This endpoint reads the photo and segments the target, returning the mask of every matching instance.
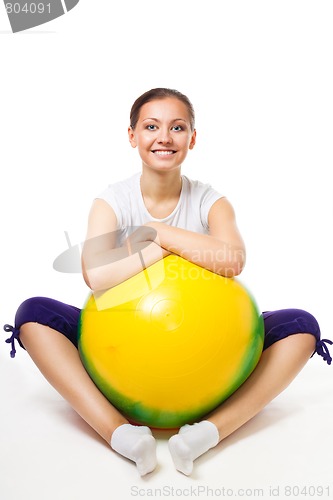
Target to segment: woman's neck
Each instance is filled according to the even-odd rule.
[[[140,183],[142,195],[144,199],[148,199],[155,204],[158,204],[170,200],[178,199],[180,195],[182,186],[181,172],[180,169],[170,172],[158,172],[148,169],[143,168]]]

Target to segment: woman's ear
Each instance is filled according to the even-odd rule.
[[[194,146],[196,142],[196,129],[194,129],[191,139],[189,146],[189,149],[193,149]]]
[[[129,141],[132,147],[135,148],[137,145],[135,138],[135,134],[133,129],[130,125],[128,128],[128,131]]]

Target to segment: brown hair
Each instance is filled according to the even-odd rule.
[[[163,88],[155,88],[146,92],[136,99],[136,100],[132,106],[130,114],[130,127],[134,130],[137,124],[142,106],[148,102],[155,100],[162,99],[169,97],[173,97],[179,100],[184,103],[187,108],[189,113],[190,119],[191,130],[194,131],[195,125],[195,115],[193,106],[187,96],[178,91],[173,89]]]

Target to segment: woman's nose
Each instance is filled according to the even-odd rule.
[[[169,129],[161,129],[160,132],[158,139],[158,142],[162,144],[167,144],[172,142],[172,138]]]

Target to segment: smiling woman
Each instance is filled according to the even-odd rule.
[[[172,253],[211,272],[230,278],[240,274],[245,264],[245,246],[237,226],[233,207],[225,197],[209,185],[182,175],[181,170],[182,164],[197,142],[193,108],[188,98],[176,90],[159,88],[150,90],[138,98],[132,107],[128,135],[131,146],[138,149],[143,169],[128,179],[110,185],[93,202],[88,221],[87,235],[82,254],[82,272],[86,283],[98,298],[102,291],[122,284]],[[15,326],[5,325],[5,331],[11,331],[12,356],[15,355],[15,339],[24,346],[47,379],[72,406],[117,452],[135,462],[141,475],[151,472],[156,468],[156,442],[148,426],[134,426],[108,401],[91,380],[83,366],[77,348],[80,309],[51,299],[36,297],[23,302],[16,313]],[[264,349],[256,368],[239,389],[209,415],[199,422],[181,427],[178,434],[169,439],[169,448],[176,468],[185,474],[191,474],[194,460],[256,415],[264,406],[288,386],[313,353],[317,352],[330,364],[331,358],[326,345],[332,341],[320,339],[319,325],[313,315],[298,309],[263,312],[264,332]],[[204,346],[206,338],[199,339]]]
[[[142,160],[143,174],[144,181],[146,169],[151,169],[158,173],[161,169],[175,172],[179,181],[179,168],[185,159],[189,150],[194,148],[196,136],[196,132],[193,126],[193,119],[186,104],[182,101],[173,97],[164,97],[163,99],[149,101],[142,105],[139,115],[135,121],[135,125],[131,124],[129,128],[129,139],[133,148],[137,147]],[[169,198],[170,193],[166,192],[164,197]]]

